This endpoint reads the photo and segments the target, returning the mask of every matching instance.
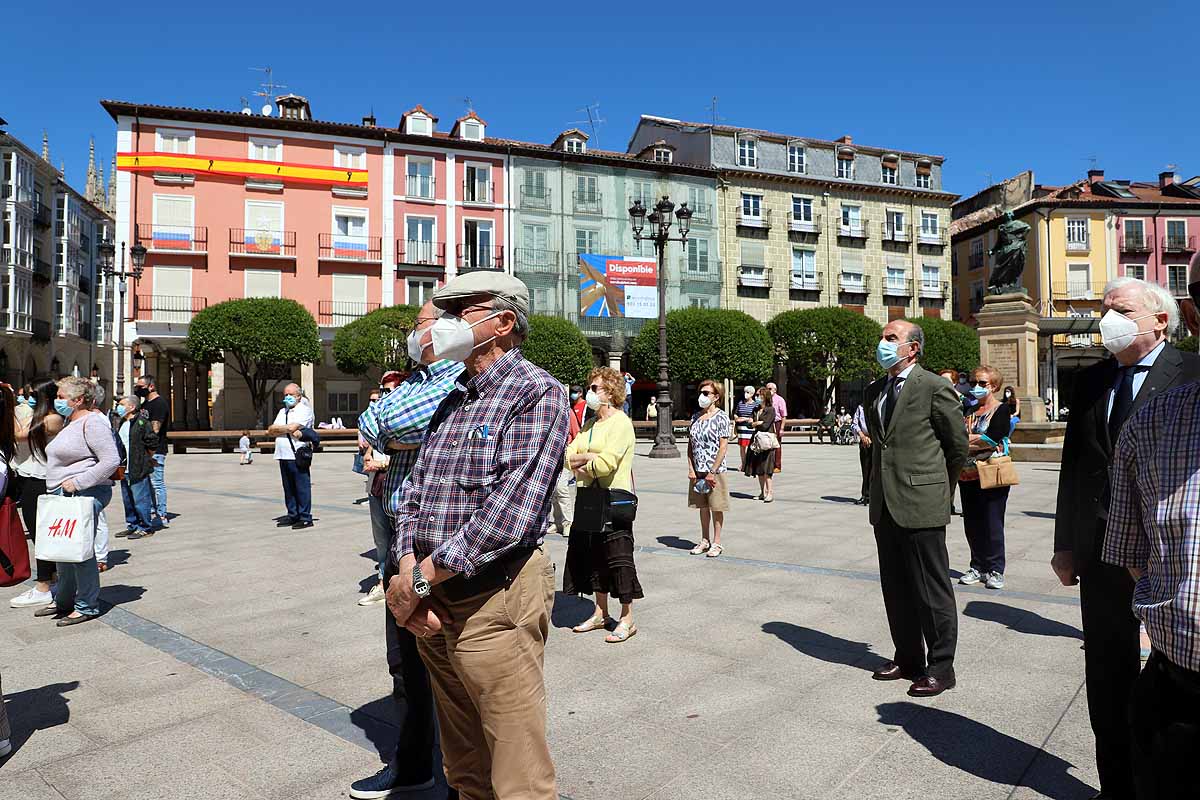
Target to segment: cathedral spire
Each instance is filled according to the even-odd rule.
[[[95,143],[94,137],[89,140],[89,159],[86,176],[85,191],[84,193],[89,202],[95,203],[99,197],[99,192],[96,161],[95,160]]]
[[[42,149],[41,158],[48,163],[50,162],[48,137],[48,133],[44,128],[43,132]]]
[[[117,161],[114,153],[111,164],[108,182],[105,208],[106,212],[111,216],[115,217],[116,211]]]

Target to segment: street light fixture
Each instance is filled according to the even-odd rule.
[[[125,257],[125,242],[121,242],[119,247],[121,255],[119,267],[114,265],[117,247],[110,239],[105,239],[97,247],[105,277],[118,278],[119,310],[116,315],[117,339],[117,357],[116,398],[126,396],[124,365],[125,305],[128,277],[139,280],[143,271],[147,248],[139,242],[128,248],[131,265],[127,268]]]
[[[658,348],[659,353],[657,430],[654,444],[649,454],[650,458],[679,458],[680,454],[674,440],[672,408],[667,350],[666,317],[666,270],[665,261],[666,245],[668,241],[686,242],[690,229],[690,221],[693,213],[684,202],[677,208],[668,196],[663,196],[650,213],[640,200],[635,200],[629,211],[634,240],[639,242],[646,240],[652,241],[656,250],[658,265]],[[672,223],[672,212],[678,223],[678,237],[669,236]]]

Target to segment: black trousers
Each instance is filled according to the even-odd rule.
[[[860,469],[862,475],[861,494],[859,497],[869,499],[870,495],[871,452],[871,446],[864,446],[859,443]]]
[[[393,763],[397,764],[400,783],[409,785],[425,782],[433,776],[435,739],[434,704],[428,673],[418,652],[415,635],[398,624],[388,608],[385,613],[387,661],[393,684],[392,695],[399,732]],[[383,585],[387,586],[394,571],[388,571]]]
[[[953,679],[958,624],[955,597],[949,573],[945,527],[918,529],[903,528],[896,524],[885,503],[882,517],[874,529],[878,552],[881,587],[891,635],[895,649],[894,662],[907,672],[930,675],[941,680]]]
[[[1115,798],[1134,798],[1129,704],[1140,669],[1139,623],[1132,611],[1133,580],[1126,569],[1102,562],[1099,557],[1106,521],[1100,520],[1098,524],[1093,557],[1086,563],[1075,565],[1080,574],[1081,616],[1085,642],[1085,675],[1090,720],[1096,742],[1096,755],[1101,790]]]
[[[1138,800],[1173,800],[1197,795],[1195,760],[1200,751],[1200,673],[1176,665],[1155,650],[1137,680],[1133,694],[1132,713],[1133,765]]]
[[[985,575],[991,571],[1004,575],[1006,565],[1005,554],[1005,513],[1011,487],[1006,486],[987,489],[982,489],[979,480],[959,481],[964,529],[971,555],[970,566]]]

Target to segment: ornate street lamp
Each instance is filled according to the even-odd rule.
[[[629,212],[633,234],[635,241],[651,240],[656,250],[658,265],[658,345],[659,354],[657,431],[654,444],[649,454],[650,458],[679,458],[680,454],[674,439],[667,345],[666,320],[666,243],[670,241],[685,243],[690,230],[690,221],[693,212],[683,202],[677,209],[667,196],[663,197],[648,214],[640,199],[635,201]],[[672,212],[678,223],[678,237],[671,237]]]
[[[117,330],[117,359],[116,398],[124,397],[126,393],[124,366],[125,313],[126,303],[127,280],[130,276],[136,281],[142,276],[147,249],[138,241],[128,249],[132,268],[127,268],[125,257],[125,242],[120,243],[121,260],[119,266],[114,266],[115,257],[118,247],[110,240],[106,239],[97,246],[103,272],[109,278],[116,277],[118,281],[119,304],[115,322]]]

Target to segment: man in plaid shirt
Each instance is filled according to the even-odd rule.
[[[434,358],[429,329],[442,313],[428,302],[419,310],[410,339],[409,354],[417,364],[412,374],[358,417],[359,432],[378,452],[390,455],[383,488],[383,506],[387,515],[394,523],[402,486],[416,460],[422,440],[436,409],[453,389],[464,367],[461,362]],[[386,797],[394,792],[412,791],[433,786],[434,711],[429,676],[417,650],[416,637],[389,610],[384,621],[388,668],[393,680],[393,699],[400,728],[395,753],[386,766],[376,774],[351,784],[350,796],[361,800]],[[396,573],[395,559],[390,556],[390,543],[383,576],[385,586]],[[457,797],[452,789],[449,798]]]
[[[543,663],[554,594],[554,568],[541,547],[553,489],[562,466],[570,414],[563,384],[522,357],[519,347],[528,332],[528,288],[510,275],[480,271],[457,277],[436,293],[433,302],[446,313],[430,329],[435,357],[465,361],[466,369],[459,383],[436,412],[398,507],[393,555],[400,569],[388,584],[387,601],[395,617],[419,637],[417,646],[430,674],[437,703],[444,766],[449,785],[471,800],[556,800],[555,773],[546,739],[546,702]]]

